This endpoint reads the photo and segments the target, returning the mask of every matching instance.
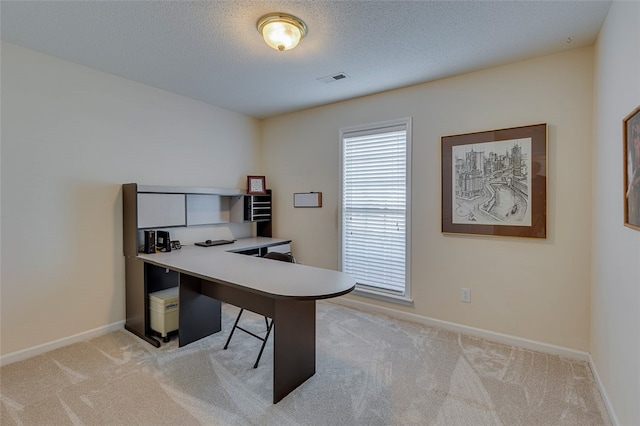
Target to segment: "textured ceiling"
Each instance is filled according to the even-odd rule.
[[[610,7],[611,1],[224,1],[4,1],[0,2],[1,40],[39,51],[89,67],[255,117],[262,118],[451,76],[529,58],[593,44]],[[275,11],[294,14],[306,22],[310,32],[296,49],[280,53],[268,47],[257,32],[255,24],[261,15]],[[343,72],[350,77],[326,84],[317,79]]]

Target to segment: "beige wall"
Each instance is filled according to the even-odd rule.
[[[244,188],[247,174],[259,173],[259,122],[241,115],[79,66],[9,44],[2,43],[2,153],[1,205],[2,211],[1,354],[7,354],[124,320],[124,259],[122,255],[122,213],[121,184],[128,182],[147,184]]]
[[[120,184],[127,182],[243,188],[245,175],[264,172],[275,193],[276,235],[293,238],[296,255],[305,263],[332,268],[337,267],[338,128],[407,116],[413,116],[413,212],[412,275],[415,306],[410,308],[351,297],[370,303],[518,337],[591,352],[596,372],[619,425],[636,424],[640,416],[640,283],[640,232],[622,226],[621,120],[640,100],[640,3],[614,1],[594,53],[590,48],[528,61],[266,120],[262,127],[263,151],[260,159],[260,123],[246,117],[7,44],[2,43],[1,215],[0,354],[4,355],[124,320],[124,278],[122,252]],[[549,123],[549,238],[543,241],[472,236],[445,236],[440,233],[440,136],[541,122]],[[322,209],[292,209],[292,192],[323,191]],[[472,288],[472,304],[458,302],[461,286]],[[465,267],[457,267],[456,259],[465,259]]]
[[[595,144],[593,167],[593,254],[592,321],[591,355],[618,421],[620,425],[640,425],[640,232],[623,226],[622,119],[640,104],[640,2],[615,2],[612,5],[596,46],[595,64],[594,135]]]
[[[412,283],[414,307],[406,307],[350,296],[357,299],[428,317],[582,351],[589,350],[591,201],[593,49],[586,48],[349,101],[266,120],[263,126],[263,151],[265,172],[275,193],[275,232],[277,236],[294,238],[294,252],[304,263],[336,269],[338,242],[338,128],[410,116],[413,120],[412,197]],[[548,240],[478,236],[443,235],[440,230],[440,136],[532,124],[548,123]],[[293,209],[292,192],[323,191],[322,209]],[[471,288],[471,304],[459,302],[460,287]]]

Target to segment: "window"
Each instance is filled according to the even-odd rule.
[[[355,127],[340,129],[341,153],[341,245],[340,249],[341,270],[353,276],[357,283],[356,292],[405,301],[410,301],[409,268],[410,194],[411,118]]]

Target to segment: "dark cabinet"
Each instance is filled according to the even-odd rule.
[[[271,190],[267,190],[267,194],[261,195],[245,195],[234,197],[231,203],[231,222],[255,222],[257,229],[257,236],[268,237],[272,237],[272,229],[271,225],[272,213],[272,194]]]
[[[153,228],[184,227],[195,225],[229,223],[256,223],[256,233],[258,237],[272,237],[271,221],[272,215],[271,190],[267,190],[267,194],[261,195],[238,194],[238,190],[182,187],[147,186],[131,183],[122,185],[123,209],[123,237],[125,261],[126,301],[126,315],[125,328],[158,348],[160,342],[154,338],[150,326],[149,303],[148,297],[150,293],[174,287],[182,286],[178,272],[159,267],[143,261],[138,256],[140,248],[144,246],[143,230]],[[218,300],[207,298],[198,298],[198,312],[214,312]],[[263,247],[247,249],[245,254],[260,256],[270,250]],[[208,324],[210,318],[202,317],[202,321]],[[184,312],[181,306],[180,313],[181,318]],[[216,318],[219,327],[220,318]]]

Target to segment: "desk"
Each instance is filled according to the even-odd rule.
[[[226,302],[269,317],[274,321],[273,402],[276,403],[309,378],[315,374],[315,301],[347,294],[355,288],[355,280],[346,274],[336,271],[236,254],[228,250],[241,250],[245,242],[241,242],[235,246],[200,247],[190,246],[169,253],[139,254],[137,258],[140,262],[179,272],[179,345],[183,346],[221,330],[221,317],[220,302]]]
[[[140,231],[132,232],[133,227],[125,234],[125,261],[126,299],[126,317],[125,328],[156,347],[160,347],[160,343],[152,334],[150,323],[148,294],[157,291],[179,286],[179,272],[163,266],[155,266],[152,262],[163,259],[167,260],[202,255],[210,256],[230,251],[255,254],[263,254],[270,249],[276,249],[290,243],[290,240],[277,239],[266,237],[243,238],[229,245],[210,247],[192,247],[191,255],[179,255],[188,251],[189,245],[181,250],[165,254],[159,253],[145,255],[133,249],[139,245],[135,237]],[[202,317],[201,321],[206,323],[210,321],[210,311],[215,309],[215,301],[200,300],[198,309],[194,312],[200,313]],[[140,256],[146,256],[149,261],[145,262]],[[134,221],[130,217],[127,222]]]

